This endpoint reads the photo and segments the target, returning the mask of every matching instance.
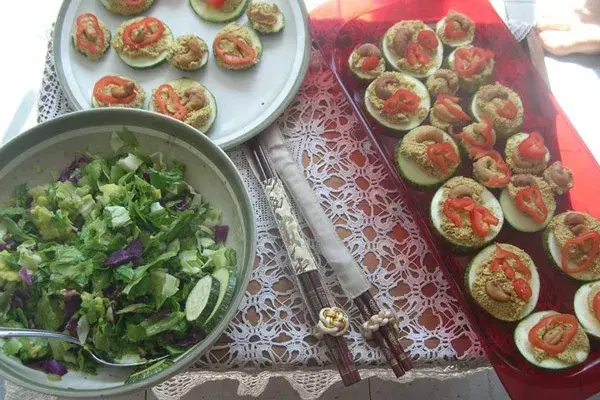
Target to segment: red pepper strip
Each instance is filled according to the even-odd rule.
[[[410,112],[417,110],[420,102],[419,96],[409,90],[405,89],[398,89],[391,98],[387,99],[384,104],[384,111],[389,114],[394,114],[405,111]]]
[[[443,173],[447,173],[449,171],[448,164],[454,165],[459,162],[459,158],[454,148],[451,144],[447,142],[441,143],[435,143],[428,146],[426,150],[426,154],[431,161],[438,166]]]
[[[104,46],[105,41],[104,32],[101,28],[97,18],[94,14],[86,13],[79,16],[76,21],[76,39],[78,47],[88,50],[90,53],[95,55],[100,53]],[[85,34],[85,30],[90,21],[97,37],[97,42],[91,41]]]
[[[494,226],[498,225],[499,221],[485,206],[477,205],[470,213],[470,218],[471,226],[473,230],[478,236],[483,237],[487,236],[490,230],[490,225]]]
[[[443,212],[446,217],[452,221],[455,226],[460,227],[462,223],[461,222],[459,211],[472,211],[475,207],[475,202],[471,198],[467,197],[463,197],[461,198],[449,198],[444,202],[443,207]]]
[[[511,100],[507,100],[503,106],[496,108],[496,112],[499,116],[507,119],[514,120],[516,117],[518,112],[516,106]]]
[[[439,42],[434,32],[427,30],[421,30],[417,36],[417,42],[426,49],[433,50],[437,48],[439,44]]]
[[[532,290],[529,284],[525,280],[521,278],[516,278],[518,279],[513,280],[513,287],[517,296],[521,299],[526,301],[530,299],[532,295]]]
[[[154,96],[154,100],[157,107],[160,113],[167,115],[179,120],[184,120],[187,115],[188,111],[185,106],[181,104],[180,98],[171,85],[163,84],[155,91]],[[172,114],[167,108],[169,100],[170,100],[172,104],[178,111]]]
[[[117,76],[105,76],[98,81],[94,86],[93,92],[93,96],[100,102],[110,104],[129,104],[133,102],[136,98],[137,94],[135,91],[130,95],[124,98],[118,98],[104,92],[104,89],[109,85],[115,85],[121,87],[123,87],[128,81]]]
[[[503,159],[499,152],[493,150],[489,150],[476,157],[477,159],[486,156],[490,157],[494,161],[496,170],[504,175],[500,178],[495,176],[493,176],[485,183],[489,186],[503,186],[507,185],[510,181],[512,175],[510,169]]]
[[[451,39],[456,39],[464,37],[467,33],[467,31],[462,28],[461,24],[456,21],[450,20],[447,19],[446,22],[444,30],[446,36]]]
[[[547,154],[547,150],[545,146],[544,140],[542,136],[539,132],[532,132],[529,136],[518,145],[517,149],[520,155],[527,159],[534,160],[540,160],[544,158]]]
[[[534,326],[530,329],[528,336],[529,342],[534,346],[544,351],[551,356],[556,355],[564,351],[567,347],[570,341],[574,338],[577,333],[578,327],[578,321],[573,315],[565,314],[545,316]],[[568,325],[569,327],[563,334],[561,339],[555,346],[547,343],[541,339],[540,331],[553,325]]]
[[[599,321],[600,319],[600,292],[599,292],[594,296],[592,305],[594,314]]]
[[[130,6],[139,6],[143,4],[144,4],[145,0],[125,0],[125,3]]]
[[[566,241],[562,249],[562,270],[568,273],[577,273],[582,272],[588,269],[598,256],[600,245],[600,234],[595,231],[590,231]],[[581,265],[571,268],[569,265],[569,257],[571,248],[576,248],[585,249],[585,260]]]
[[[227,0],[207,0],[207,4],[208,3],[212,6],[216,8],[222,8],[226,1]]]
[[[464,140],[472,146],[482,149],[490,149],[494,144],[494,139],[492,133],[492,121],[490,117],[484,117],[483,122],[485,123],[485,127],[477,132],[484,140],[483,142],[478,141],[469,134],[464,132],[461,135]]]
[[[531,217],[536,223],[540,224],[544,222],[548,215],[548,210],[543,200],[542,192],[536,187],[531,186],[520,190],[517,192],[515,200],[517,209]]]
[[[242,39],[232,34],[225,33],[220,35],[215,39],[214,48],[216,55],[222,62],[228,65],[238,66],[247,64],[253,62],[256,57],[256,50]],[[226,54],[224,50],[219,45],[224,39],[233,43],[242,56]]]
[[[148,46],[160,40],[165,30],[164,24],[159,20],[153,17],[145,17],[139,21],[126,26],[123,32],[123,40],[126,45],[134,49],[140,49]],[[140,29],[144,29],[146,37],[140,42],[134,41],[134,33]],[[155,28],[150,27],[154,24]]]
[[[425,65],[429,63],[430,59],[429,55],[424,51],[422,46],[417,43],[412,42],[407,46],[406,53],[406,58],[409,64],[412,65],[418,64]]]
[[[442,94],[438,96],[436,102],[443,104],[448,110],[451,114],[460,119],[467,121],[471,121],[471,119],[457,104],[459,100],[457,97]]]
[[[512,260],[513,262],[511,266],[515,271],[523,275],[527,280],[531,279],[531,272],[528,267],[524,265],[519,257],[514,253],[504,249],[497,245],[496,248],[496,253],[495,255],[496,259],[499,259],[507,261]]]
[[[374,55],[373,55],[364,59],[361,64],[361,70],[366,71],[370,71],[374,69],[378,66],[380,62],[380,58]]]
[[[474,75],[483,71],[488,61],[494,57],[494,53],[488,50],[476,47],[469,48],[460,48],[455,51],[454,68],[457,74],[465,77]]]

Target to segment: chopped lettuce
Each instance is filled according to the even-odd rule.
[[[13,196],[0,211],[0,312],[1,326],[45,329],[73,335],[97,354],[116,360],[138,360],[152,358],[165,354],[178,354],[204,338],[204,333],[186,319],[183,312],[188,295],[199,279],[217,268],[236,268],[235,251],[226,246],[220,211],[209,204],[184,181],[185,166],[177,161],[168,163],[162,153],[144,154],[138,148],[140,144],[130,131],[125,130],[111,135],[110,144],[119,154],[100,156],[87,153],[76,158],[62,170],[57,180],[29,188],[24,184],[16,185]],[[55,380],[72,368],[92,372],[96,365],[84,350],[63,341],[16,338],[5,341],[2,348],[5,354],[17,357],[29,366],[48,372]]]

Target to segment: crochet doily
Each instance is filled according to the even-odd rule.
[[[483,348],[467,321],[439,268],[434,264],[428,248],[381,162],[378,155],[371,147],[338,85],[318,52],[313,50],[308,74],[296,98],[276,122],[283,132],[288,148],[305,171],[305,175],[344,242],[365,269],[368,278],[378,290],[375,297],[381,305],[398,312],[401,317],[400,326],[406,336],[402,343],[414,362],[416,368],[399,381],[405,381],[424,376],[442,379],[463,376],[486,364]],[[251,281],[239,312],[217,344],[190,369],[153,388],[154,394],[160,399],[177,399],[198,385],[213,380],[234,379],[240,382],[238,394],[260,396],[271,377],[285,377],[304,400],[317,398],[341,378],[328,359],[325,345],[312,338],[307,312],[289,274],[287,256],[261,187],[251,171],[240,147],[227,152],[241,172],[253,202],[258,230],[258,265],[252,273]],[[329,269],[323,278],[332,289],[338,305],[349,311],[354,325],[347,338],[364,379],[374,375],[386,379],[394,379],[379,349],[364,341],[359,332],[360,319],[357,311],[342,294]],[[39,122],[44,121],[71,110],[59,86],[50,47],[39,100]],[[14,385],[7,385],[7,398],[42,398],[38,395],[30,397]]]

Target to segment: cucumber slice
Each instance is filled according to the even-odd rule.
[[[563,361],[553,357],[549,357],[541,361],[537,361],[534,356],[533,347],[528,339],[529,331],[544,317],[558,313],[554,311],[540,311],[530,315],[519,323],[514,332],[514,338],[516,346],[518,350],[526,360],[535,366],[546,369],[551,369],[555,370],[568,368],[578,364],[584,362],[590,353],[582,351],[577,354],[578,363],[576,364],[569,364]],[[583,329],[580,325],[579,329]]]
[[[377,81],[373,81],[366,90],[364,99],[366,110],[377,122],[386,127],[401,132],[408,131],[420,125],[426,117],[427,113],[421,118],[416,114],[410,118],[407,122],[401,123],[392,123],[379,114],[379,113],[370,103],[368,96],[369,91],[372,85]],[[423,83],[411,76],[396,72],[389,72],[387,73],[396,75],[399,79],[407,81],[414,84],[414,90],[421,100],[419,106],[428,110],[430,109],[431,103],[429,92]]]
[[[600,322],[589,306],[588,299],[590,292],[600,287],[600,282],[593,282],[581,286],[577,291],[574,297],[574,308],[575,314],[585,331],[589,334],[597,338],[600,338]]]
[[[206,2],[202,0],[190,0],[189,3],[192,8],[197,15],[204,20],[209,22],[220,23],[233,21],[238,19],[244,12],[250,0],[244,0],[233,10],[229,12],[224,12],[210,5]]]
[[[225,268],[218,268],[211,276],[220,283],[219,296],[212,312],[202,326],[204,332],[207,333],[213,330],[217,324],[221,321],[226,313],[235,293],[236,281],[237,281],[235,272]]]
[[[189,88],[194,86],[202,89],[206,95],[211,110],[211,114],[207,122],[199,126],[191,125],[206,134],[212,127],[217,117],[218,111],[216,100],[213,94],[203,85],[193,80],[186,78],[181,78],[179,79],[173,80],[166,83],[173,87],[177,91],[184,91]],[[156,107],[154,100],[154,96],[151,97],[148,108],[150,111],[159,112]]]
[[[480,251],[470,262],[465,275],[467,289],[472,299],[477,302],[477,299],[472,295],[473,289],[479,268],[482,268],[485,262],[496,250],[496,245],[493,244]],[[534,262],[528,254],[524,264],[526,265],[531,272],[531,278],[528,282],[532,291],[532,295],[526,306],[517,320],[520,320],[532,313],[536,306],[539,298],[540,286],[540,280],[537,268]],[[509,251],[516,246],[504,243],[498,243],[504,248]],[[493,316],[502,320],[510,321],[512,320],[502,318],[494,314],[489,310],[486,309],[480,304],[485,310]]]
[[[165,46],[165,50],[155,57],[132,57],[120,51],[115,50],[123,62],[131,67],[135,69],[146,69],[155,67],[163,63],[167,58],[169,54],[169,49],[174,41],[173,37],[172,32],[168,26],[163,22],[165,29],[165,35],[167,35],[168,40],[167,46]]]
[[[446,45],[450,47],[458,47],[465,46],[471,44],[471,43],[473,39],[466,38],[464,40],[452,43],[443,43]],[[445,27],[446,19],[446,17],[443,17],[436,25],[436,30],[435,28],[436,33],[438,32]],[[441,42],[441,38],[438,34],[438,36],[439,37]]]
[[[218,53],[215,49],[216,45],[215,46],[216,40],[213,44],[213,53],[217,62],[217,64],[223,68],[231,70],[245,70],[250,68],[259,63],[262,56],[263,46],[259,37],[253,30],[246,26],[245,26],[232,23],[227,25],[219,31],[215,37],[215,39],[221,35],[226,33],[235,35],[236,31],[242,31],[249,38],[251,47],[257,52],[256,59],[249,62],[250,63],[239,65],[230,65],[223,62],[218,55]]]
[[[386,40],[388,32],[393,29],[399,24],[403,24],[401,22],[394,25],[386,31],[383,37],[381,46],[383,55],[387,63],[395,70],[409,75],[416,78],[424,78],[434,73],[442,66],[443,58],[443,45],[437,34],[434,30],[427,26],[423,29],[433,32],[438,40],[438,45],[434,65],[424,73],[420,73],[403,70],[398,63],[397,56],[389,50]]]
[[[471,244],[462,243],[451,237],[442,229],[442,210],[443,206],[442,199],[444,194],[445,186],[442,186],[435,194],[431,201],[430,216],[432,224],[438,235],[454,246],[457,251],[470,251],[484,246],[491,242],[499,233],[502,228],[504,222],[504,218],[502,210],[498,201],[490,191],[481,185],[484,189],[482,193],[482,205],[486,207],[499,221],[498,225],[494,226],[490,226],[490,232],[481,243]]]
[[[406,179],[412,184],[418,187],[427,188],[435,187],[447,180],[454,174],[459,164],[452,168],[445,177],[432,176],[425,171],[413,160],[402,155],[400,151],[401,143],[399,143],[395,151],[396,166],[400,175]],[[444,140],[452,145],[458,155],[460,154],[457,146],[454,141],[447,133],[443,132]],[[402,139],[405,140],[411,134],[410,132]]]
[[[139,371],[133,373],[128,377],[124,383],[125,385],[137,383],[165,370],[174,364],[173,360],[167,359],[163,359],[153,364],[149,367]]]
[[[191,291],[186,302],[185,309],[186,319],[189,321],[196,321],[202,324],[211,314],[215,307],[219,296],[220,286],[220,282],[209,275],[207,275],[199,280]]]
[[[530,217],[519,210],[517,208],[507,189],[506,188],[502,190],[500,197],[500,205],[502,206],[502,210],[507,221],[512,227],[521,232],[536,232],[545,228],[551,220],[556,210],[556,203],[552,201],[552,204],[548,205],[548,215],[545,221],[541,224],[537,223]]]

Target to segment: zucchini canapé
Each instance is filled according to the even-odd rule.
[[[582,285],[575,294],[574,299],[574,310],[579,322],[587,333],[597,338],[600,338],[600,282],[596,281]]]
[[[568,314],[560,314],[554,311],[540,311],[530,315],[518,324],[514,332],[514,338],[517,349],[527,361],[537,367],[556,370],[568,368],[580,364],[586,360],[590,351],[590,344],[587,335],[575,316]]]
[[[249,5],[246,11],[246,14],[253,29],[260,34],[272,34],[282,31],[285,25],[285,17],[277,5],[278,4],[256,1],[252,1]]]
[[[380,49],[372,43],[363,43],[355,48],[351,53],[348,59],[349,70],[358,78],[365,81],[372,81],[381,75],[385,70],[385,60],[382,58]]]
[[[418,20],[405,20],[395,24],[387,30],[382,39],[382,53],[387,62],[394,70],[402,72],[417,78],[424,78],[434,73],[441,67],[443,60],[443,46],[435,32],[422,21]]]
[[[505,157],[506,161],[513,173],[518,174],[529,174],[540,175],[546,168],[550,159],[550,153],[548,149],[545,145],[543,136],[538,132],[530,133],[518,133],[507,139],[505,150]]]
[[[250,0],[189,0],[190,5],[196,14],[205,21],[217,23],[230,22],[238,19],[244,12]]]
[[[94,108],[112,107],[135,108],[142,108],[145,102],[146,94],[142,87],[133,79],[121,76],[108,75],[99,79],[94,86],[91,102]]]
[[[97,16],[91,13],[85,13],[77,17],[73,31],[72,38],[73,45],[77,51],[87,57],[88,59],[96,61],[102,58],[110,47],[111,34],[106,24],[100,20]]]
[[[100,2],[108,11],[112,13],[126,16],[130,16],[134,15],[139,14],[149,9],[153,4],[156,0],[100,0]]]
[[[173,66],[183,71],[195,71],[201,69],[207,64],[209,57],[209,50],[207,44],[199,37],[195,35],[182,35],[173,44],[169,50],[169,54],[166,60]]]
[[[506,219],[509,224],[518,231],[525,232],[535,232],[544,229],[548,224],[552,218],[556,210],[556,201],[553,192],[543,178],[527,174],[512,175],[510,182],[502,191],[500,197],[500,203]]]
[[[540,287],[540,280],[536,265],[528,254],[518,247],[504,243],[495,243],[485,248],[473,258],[468,267],[465,276],[467,289],[471,297],[485,310],[494,317],[504,321],[518,321],[530,314],[535,308],[538,302]]]
[[[451,9],[446,16],[436,23],[436,32],[442,43],[447,46],[454,47],[469,45],[474,39],[476,28],[474,22],[464,15]]]
[[[166,83],[153,90],[152,96],[149,106],[149,110],[163,114],[179,120],[200,130],[201,132],[206,133],[212,128],[217,116],[217,104],[213,95],[206,87],[199,83],[190,79],[185,78],[181,78]]]
[[[225,69],[234,70],[243,70],[248,69],[258,64],[261,58],[263,49],[262,44],[260,39],[253,30],[246,26],[231,23],[222,28],[217,34],[213,43],[213,53],[218,64]]]
[[[420,125],[426,119],[430,106],[430,96],[425,86],[418,80],[408,75],[396,72],[385,72],[372,82],[365,92],[365,106],[368,113],[380,124],[393,130],[402,132],[410,130]]]
[[[471,120],[468,114],[464,112],[458,97],[445,94],[437,94],[435,103],[433,105],[430,111],[429,118],[431,125],[432,125],[448,133],[455,135],[459,134],[462,130]],[[436,75],[434,73],[430,78]],[[429,77],[427,82],[429,84]]]
[[[472,93],[476,92],[479,87],[488,83],[492,80],[495,64],[494,57],[494,53],[490,50],[470,45],[457,48],[448,55],[447,60],[448,67],[457,74],[461,89],[465,92]]]
[[[424,188],[438,185],[453,176],[460,163],[460,159],[458,149],[451,136],[435,127],[425,125],[416,128],[407,133],[398,145],[395,152],[396,164],[399,173],[412,184]]]
[[[476,120],[481,121],[486,117],[491,119],[495,131],[500,139],[506,139],[511,136],[520,131],[523,124],[524,109],[520,96],[511,89],[499,83],[481,86],[473,98],[471,105],[471,113]]]
[[[432,224],[437,233],[459,251],[468,251],[482,247],[491,242],[497,236],[501,229],[504,221],[504,217],[500,205],[492,193],[480,184],[472,179],[464,177],[454,177],[447,181],[436,193],[432,199],[430,213]]]
[[[600,221],[588,214],[574,211],[568,211],[554,217],[546,229],[543,236],[544,246],[553,265],[557,266],[562,272],[575,279],[583,281],[592,281],[600,279]]]
[[[171,31],[167,25],[159,19],[152,17],[139,17],[124,22],[117,30],[112,39],[112,45],[123,62],[133,68],[142,69],[154,67],[165,61],[169,54],[169,50],[173,42],[173,37]]]

